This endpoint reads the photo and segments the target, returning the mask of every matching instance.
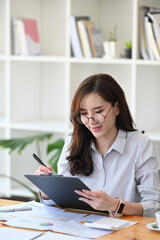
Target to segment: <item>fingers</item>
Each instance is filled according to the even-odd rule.
[[[101,191],[92,192],[92,191],[87,190],[83,189],[82,191],[76,190],[74,191],[81,196],[82,196],[88,199],[94,200],[96,198],[100,197]]]
[[[48,167],[46,167],[42,165],[39,166],[41,167],[37,168],[39,169],[35,171],[36,176],[37,175],[44,174],[50,174],[54,171],[52,171],[52,166],[51,165]]]
[[[76,190],[74,191],[81,196],[79,199],[79,200],[84,202],[88,204],[93,208],[97,210],[103,211],[107,209],[108,201],[107,197],[108,195],[104,192],[101,190],[93,192],[88,190],[83,189],[82,191]]]

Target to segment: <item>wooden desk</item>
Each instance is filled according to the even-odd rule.
[[[122,219],[125,219],[131,221],[137,221],[138,223],[130,227],[126,228],[123,229],[116,232],[111,233],[98,238],[96,239],[103,240],[144,240],[160,240],[160,232],[153,231],[146,228],[146,224],[157,221],[154,219],[156,218],[150,218],[134,216],[123,216]],[[21,202],[15,201],[0,199],[0,207],[3,206],[11,205],[16,204]],[[2,222],[0,222],[0,227],[2,226]],[[3,227],[5,226],[4,224]],[[43,232],[45,231],[40,231]],[[6,227],[8,227],[7,225]],[[28,230],[27,228],[26,230]],[[35,229],[34,231],[36,231]]]

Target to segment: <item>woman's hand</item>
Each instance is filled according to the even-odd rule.
[[[45,174],[52,174],[53,173],[52,169],[52,165],[50,165],[46,168],[45,166],[41,165],[40,166],[36,171],[35,169],[35,173],[36,175]],[[43,198],[43,199],[47,199],[46,200],[50,198],[44,193],[40,190],[38,191],[40,191]]]
[[[76,190],[74,191],[81,196],[83,196],[78,199],[88,204],[93,208],[96,210],[103,211],[115,211],[118,205],[119,201],[118,199],[110,197],[110,196],[103,191],[101,190],[93,192],[88,190],[83,189],[82,191]]]
[[[35,171],[36,176],[37,175],[44,174],[52,174],[53,173],[52,169],[52,165],[50,165],[47,167],[46,167],[42,165],[39,166],[41,167],[37,168],[39,169]]]

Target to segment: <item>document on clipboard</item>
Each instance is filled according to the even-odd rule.
[[[79,195],[74,192],[74,190],[80,190],[84,189],[91,190],[77,177],[67,177],[62,175],[54,174],[56,175],[51,175],[45,174],[39,175],[25,174],[24,176],[40,189],[42,191],[59,206],[65,208],[71,208],[84,210],[91,211],[97,211],[84,202],[79,200]]]

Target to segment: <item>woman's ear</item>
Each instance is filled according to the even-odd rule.
[[[120,112],[120,110],[118,100],[115,104],[116,117],[117,116],[118,116]]]

